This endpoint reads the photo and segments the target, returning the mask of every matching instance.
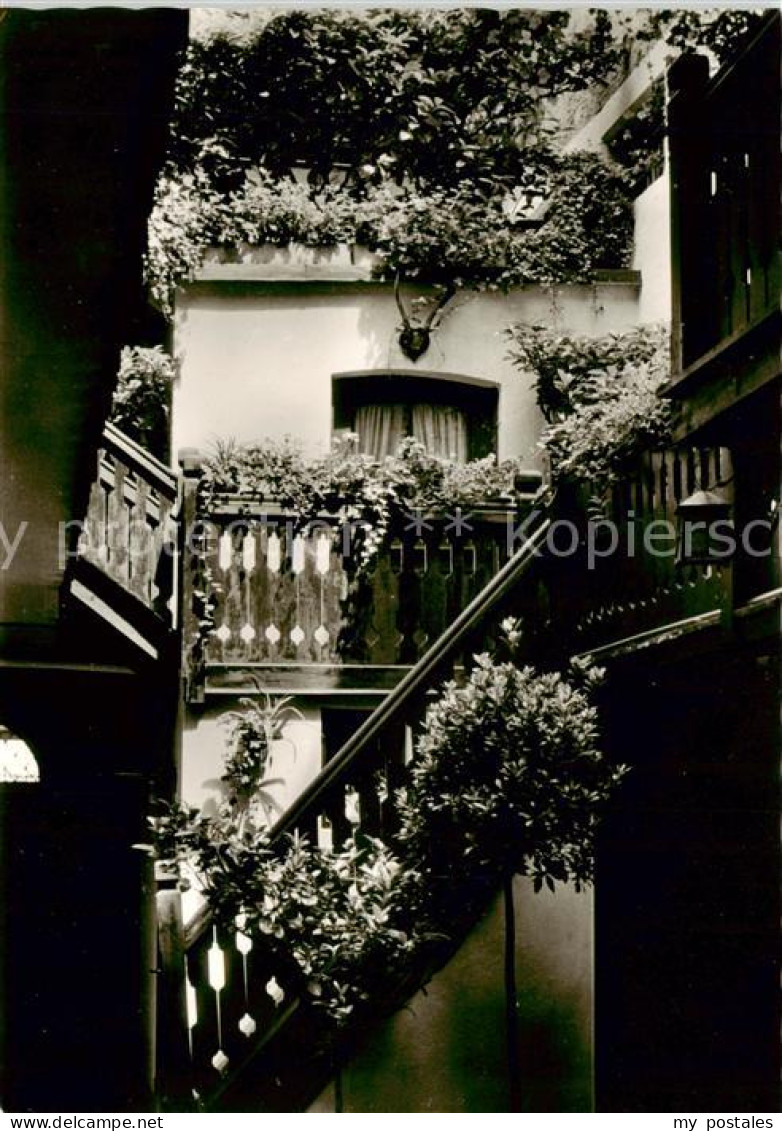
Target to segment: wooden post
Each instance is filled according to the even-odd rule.
[[[156,1096],[159,1109],[172,1111],[193,1110],[192,1073],[188,1031],[184,937],[180,892],[174,875],[158,871],[157,915],[158,919],[158,953],[159,957],[157,993],[156,1058]]]
[[[200,452],[195,449],[182,449],[178,455],[182,476],[181,526],[181,546],[178,588],[180,608],[180,625],[182,637],[182,670],[184,674],[184,696],[189,701],[195,701],[202,692],[200,671],[202,658],[198,649],[194,647],[199,637],[198,618],[193,608],[194,568],[194,540],[197,536],[196,525],[198,521],[197,508],[197,495],[199,483],[203,472],[203,461]]]
[[[520,1050],[516,971],[516,934],[513,874],[505,875],[503,883],[504,925],[504,966],[506,1041],[508,1080],[509,1112],[518,1113],[522,1111],[522,1095],[520,1073]]]
[[[699,261],[700,235],[704,225],[710,174],[705,158],[708,142],[704,145],[704,134],[707,128],[700,112],[702,102],[701,95],[710,77],[706,56],[688,54],[679,57],[668,72],[669,101],[668,116],[671,198],[672,326],[672,372],[675,379],[687,366],[692,357],[691,334],[697,331],[695,314],[709,299],[705,265]]]

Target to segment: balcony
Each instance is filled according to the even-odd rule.
[[[780,152],[779,147],[779,74],[780,24],[778,13],[768,12],[748,50],[710,79],[706,57],[686,54],[671,68],[669,116],[672,192],[674,343],[672,395],[683,401],[682,435],[709,423],[723,409],[753,393],[778,374],[780,262],[778,253]]]
[[[353,565],[353,542],[333,516],[327,515],[300,531],[295,516],[270,503],[226,496],[218,500],[208,515],[199,515],[186,553],[184,630],[190,701],[201,699],[207,692],[228,693],[252,688],[252,677],[262,675],[265,688],[279,692],[389,691],[507,561],[519,513],[517,505],[503,498],[494,505],[446,515],[416,514],[390,534],[371,563],[357,573]]]

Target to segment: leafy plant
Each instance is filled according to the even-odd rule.
[[[659,394],[668,377],[650,365],[643,365],[626,373],[616,369],[609,369],[590,378],[575,397],[572,413],[545,429],[539,444],[550,456],[553,479],[569,478],[589,482],[598,498],[602,496],[635,456],[645,449],[659,449],[671,440],[672,407]]]
[[[540,672],[508,662],[498,663],[487,654],[480,654],[463,685],[447,683],[439,700],[429,708],[401,807],[402,819],[400,838],[404,854],[432,884],[440,878],[441,894],[448,902],[455,896],[442,882],[458,859],[462,875],[483,874],[498,878],[509,872],[532,875],[536,888],[572,880],[577,888],[592,881],[593,839],[599,811],[624,772],[609,766],[599,751],[598,713],[591,700],[605,673],[587,663],[575,661],[569,676]]]
[[[117,382],[112,403],[110,420],[157,457],[165,460],[168,456],[168,426],[171,389],[175,376],[174,360],[160,347],[125,346],[121,351]]]
[[[266,988],[279,1006],[288,991],[302,996],[334,1025],[343,1027],[384,1000],[384,988],[400,979],[425,978],[434,949],[470,928],[498,884],[517,872],[533,876],[537,888],[571,880],[579,887],[592,879],[595,831],[601,810],[626,771],[609,765],[600,753],[598,719],[592,699],[603,673],[586,662],[574,662],[568,678],[480,655],[463,685],[449,683],[428,711],[405,788],[396,797],[402,827],[392,847],[357,831],[339,851],[324,851],[294,836],[272,846],[264,829],[243,820],[239,805],[211,819],[176,805],[154,820],[155,854],[183,872],[194,867],[216,917],[265,943],[285,978]],[[240,716],[242,757],[226,765],[234,793],[243,798],[257,794],[267,735],[274,734],[288,704],[250,704]],[[505,624],[508,640],[514,642],[514,625]]]
[[[273,743],[283,741],[285,724],[303,716],[292,706],[290,697],[274,700],[266,692],[261,692],[261,701],[245,697],[240,698],[241,710],[228,712],[222,719],[228,731],[228,740],[224,771],[218,783],[240,833],[249,823],[262,828],[269,825],[272,815],[280,809],[267,790],[271,784],[280,784],[281,779],[267,779],[265,775]]]
[[[239,494],[259,504],[270,501],[293,514],[301,530],[327,515],[342,530],[349,527],[353,552],[346,564],[360,570],[369,565],[390,534],[409,522],[411,512],[448,512],[457,507],[474,507],[493,502],[511,491],[519,461],[497,461],[495,455],[461,465],[427,453],[423,443],[412,438],[403,439],[396,454],[379,460],[356,451],[353,435],[337,440],[328,456],[307,461],[293,441],[266,440],[262,444],[242,445],[222,442],[205,465],[199,491],[199,512],[208,516],[220,494]]]
[[[319,189],[336,174],[341,185],[390,179],[416,187],[451,187],[467,181],[483,194],[493,194],[499,180],[511,186],[522,182],[529,155],[545,132],[541,111],[543,100],[612,78],[623,57],[608,12],[597,12],[575,27],[569,12],[516,10],[502,12],[467,8],[447,11],[382,9],[370,12],[327,10],[278,12],[245,35],[215,35],[191,42],[180,74],[170,160],[171,167],[181,173],[202,165],[220,190],[233,191],[237,174],[261,163],[278,179],[300,164],[309,167],[312,186]]]
[[[541,437],[540,446],[549,455],[553,480],[568,478],[589,481],[598,496],[603,495],[615,478],[642,449],[663,447],[670,437],[673,413],[669,402],[660,395],[669,375],[668,329],[660,325],[641,326],[631,331],[594,338],[557,333],[544,327],[516,325],[509,331],[512,359],[518,368],[535,373],[538,402],[548,423]]]
[[[560,332],[543,325],[517,324],[509,329],[510,357],[517,369],[535,374],[535,387],[538,404],[546,420],[552,422],[573,411],[590,379],[600,373],[612,369],[620,373],[643,365],[652,365],[662,372],[666,367],[670,333],[664,325],[656,323],[636,327],[630,330],[597,337]]]

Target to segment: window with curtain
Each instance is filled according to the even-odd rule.
[[[394,454],[403,438],[409,436],[419,440],[430,454],[464,463],[468,457],[468,443],[467,420],[465,412],[455,407],[439,404],[416,404],[409,406],[398,404],[370,404],[357,408],[353,425],[359,437],[360,451],[378,458]]]
[[[496,450],[497,388],[491,385],[436,376],[384,372],[348,374],[333,380],[333,423],[336,430],[344,429],[358,434],[359,451],[379,459],[395,453],[402,439],[412,437],[420,441],[431,455],[460,462],[483,457]]]

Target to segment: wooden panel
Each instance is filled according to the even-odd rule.
[[[506,558],[506,525],[496,521],[475,521],[469,531],[444,520],[427,520],[420,530],[401,530],[381,553],[366,576],[349,577],[336,528],[326,523],[299,533],[288,516],[238,515],[238,507],[223,505],[218,516],[207,520],[206,568],[211,575],[210,596],[214,602],[214,627],[205,642],[205,662],[214,665],[280,664],[307,665],[362,663],[384,666],[415,663],[430,644],[486,584]]]

